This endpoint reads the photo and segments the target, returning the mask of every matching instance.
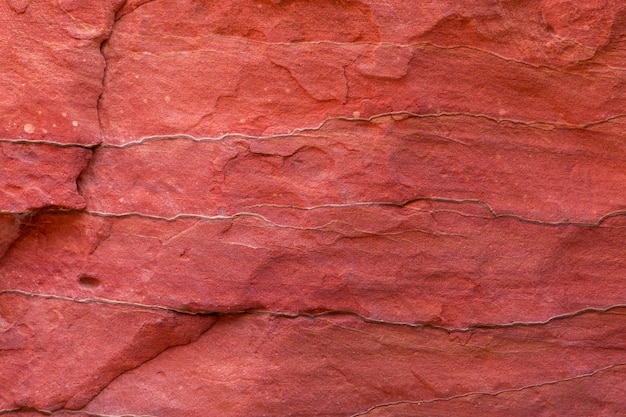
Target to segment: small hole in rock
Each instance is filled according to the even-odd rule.
[[[81,286],[88,288],[95,288],[99,286],[101,281],[93,277],[87,276],[81,276],[78,281]]]

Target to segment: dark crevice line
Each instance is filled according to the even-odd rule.
[[[111,11],[113,14],[113,21],[107,36],[102,41],[99,47],[99,51],[102,57],[104,64],[101,86],[101,91],[96,102],[96,106],[100,137],[100,144],[95,145],[98,146],[103,143],[105,139],[104,137],[102,115],[102,104],[104,92],[105,92],[109,69],[109,65],[105,51],[105,49],[110,39],[114,32],[115,28],[120,19],[116,17],[118,13],[126,4],[127,0],[121,2],[117,9]]]
[[[612,311],[626,308],[626,304],[615,304],[603,307],[590,307],[575,311],[554,316],[542,321],[499,323],[478,323],[465,327],[455,328],[420,322],[413,323],[372,318],[350,310],[326,310],[319,312],[310,312],[304,311],[295,313],[291,312],[271,311],[260,308],[234,309],[230,311],[215,311],[180,309],[173,307],[136,303],[127,301],[96,298],[88,298],[78,299],[50,294],[43,294],[31,293],[15,289],[0,290],[0,295],[9,294],[45,299],[84,304],[95,304],[124,307],[191,316],[227,317],[253,315],[279,317],[290,319],[302,318],[317,319],[322,317],[345,316],[351,316],[368,323],[408,327],[416,329],[428,329],[441,330],[450,333],[462,333],[480,330],[493,330],[517,327],[533,327],[546,325],[552,322],[571,318],[587,314],[618,314]]]
[[[311,207],[304,207],[270,204],[259,204],[248,206],[248,208],[269,207],[280,209],[287,209],[307,211],[331,208],[337,209],[361,207],[391,207],[404,208],[413,203],[424,201],[457,204],[476,204],[485,209],[486,216],[468,216],[494,220],[506,218],[533,225],[551,227],[561,227],[572,226],[586,228],[600,228],[604,222],[612,218],[626,216],[626,210],[619,210],[603,215],[596,222],[544,221],[537,219],[527,218],[511,213],[498,214],[487,202],[475,199],[456,199],[436,197],[418,197],[402,202],[383,201],[328,204],[323,204]],[[333,231],[328,229],[324,229],[324,225],[320,227],[301,227],[273,222],[262,215],[254,212],[242,212],[226,215],[207,215],[195,213],[180,213],[171,217],[137,212],[126,212],[120,213],[52,207],[48,207],[36,210],[20,212],[0,211],[0,215],[34,216],[44,214],[83,214],[100,217],[121,218],[141,218],[169,222],[185,219],[192,219],[212,221],[231,220],[242,217],[256,218],[272,226],[302,230]],[[89,168],[89,162],[76,179],[78,189],[83,174]],[[371,232],[364,232],[374,235],[385,235]]]
[[[91,144],[71,143],[56,142],[52,141],[38,140],[14,139],[0,139],[0,143],[4,143],[20,145],[41,145],[54,147],[61,148],[70,148],[93,149],[99,147],[100,143]]]
[[[20,407],[18,408],[8,409],[4,410],[0,410],[0,415],[3,415],[19,413],[37,413],[42,415],[49,416],[53,414],[53,412],[51,411],[39,409],[31,407]]]
[[[134,415],[126,413],[118,416],[114,415],[94,413],[93,412],[79,411],[60,408],[62,409],[48,410],[40,409],[29,407],[21,407],[12,409],[0,410],[0,416],[5,415],[9,415],[25,413],[31,414],[34,413],[40,414],[44,416],[54,416],[61,413],[79,416],[96,417],[155,417],[157,416],[145,415]]]

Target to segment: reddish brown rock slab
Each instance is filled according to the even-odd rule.
[[[274,211],[275,223],[257,216],[239,216],[232,218],[187,218],[170,221],[134,216],[120,218],[82,214],[46,214],[35,217],[31,226],[9,250],[0,265],[2,288],[77,298],[104,298],[190,311],[227,312],[254,309],[287,312],[351,311],[373,319],[432,324],[456,328],[484,324],[503,324],[517,322],[542,322],[555,316],[566,315],[590,308],[601,309],[624,304],[626,297],[623,275],[626,266],[622,249],[626,241],[626,229],[618,225],[602,227],[568,225],[558,226],[525,222],[512,218],[490,218],[479,205],[426,202],[401,208],[389,206],[331,208],[305,211]],[[99,284],[85,286],[85,279]]]
[[[0,54],[3,58],[0,64],[0,109],[0,139],[39,140],[64,143],[97,144],[101,138],[97,105],[102,88],[105,64],[99,45],[109,36],[115,12],[122,0],[90,0],[86,1],[64,0],[29,1],[25,0],[2,0],[0,4]]]
[[[85,208],[85,199],[78,193],[76,181],[79,175],[86,167],[93,153],[88,149],[77,147],[62,147],[58,145],[0,142],[0,164],[2,171],[0,178],[0,212],[9,213],[25,213],[48,207],[75,209]]]
[[[87,406],[86,411],[104,415],[203,416],[208,411],[225,416],[354,416],[378,404],[402,400],[429,401],[474,393],[491,393],[547,384],[559,385],[569,380],[609,376],[626,364],[625,312],[616,310],[605,314],[587,314],[538,326],[521,326],[450,333],[440,329],[417,329],[409,327],[367,323],[355,317],[339,316],[293,319],[259,315],[223,317],[198,341],[186,346],[173,348],[135,370],[127,372],[109,385]],[[594,401],[588,407],[593,410],[599,410],[615,401],[602,402],[606,395],[595,386],[579,394]],[[539,415],[546,405],[530,404],[530,415]],[[555,404],[549,409],[556,415],[568,415]]]
[[[199,4],[190,0],[181,2],[148,2],[121,17],[104,49],[108,67],[101,114],[105,142],[119,144],[154,135],[188,134],[198,137],[216,137],[229,133],[260,135],[291,132],[304,127],[314,127],[331,117],[367,117],[393,111],[409,111],[422,114],[456,112],[516,120],[580,126],[625,114],[624,61],[617,55],[601,54],[602,48],[614,48],[621,43],[626,17],[617,3],[587,7],[533,1],[522,7],[511,3],[503,7],[494,2],[476,1],[471,7],[427,2],[419,6],[385,2],[284,2],[278,3],[233,1],[233,7]],[[408,22],[420,20],[420,15],[429,15],[419,25],[401,24],[402,16],[408,16]],[[333,19],[348,22],[327,30]],[[560,10],[571,6],[575,10],[565,18]],[[417,11],[405,14],[407,6]],[[402,33],[393,40],[392,31]]]
[[[465,417],[469,415],[525,417],[530,415],[537,416],[574,416],[578,417],[597,416],[618,416],[626,414],[626,406],[623,400],[626,395],[624,384],[626,377],[626,365],[622,364],[593,373],[559,382],[550,382],[521,389],[506,390],[497,394],[477,393],[461,397],[421,402],[404,402],[382,405],[356,416],[379,417],[413,417],[417,415],[425,417],[438,417],[442,416]]]
[[[91,157],[91,150],[77,147],[62,147],[55,145],[6,142],[0,142],[0,164],[2,171],[0,178],[0,260],[5,252],[19,236],[22,222],[28,223],[32,212],[52,207],[66,209],[81,209],[85,207],[85,201],[77,189],[77,179]]]
[[[113,417],[111,416],[99,416],[95,414],[91,413],[80,412],[74,411],[58,411],[52,412],[45,410],[36,410],[25,408],[19,409],[13,409],[8,411],[4,411],[1,415],[11,417],[40,417],[44,416],[65,417]],[[127,415],[126,417],[131,417]]]
[[[215,319],[211,317],[197,317],[128,305],[115,305],[95,302],[87,303],[50,298],[30,297],[24,294],[0,292],[0,407],[0,411],[25,408],[53,411],[61,408],[78,409],[85,405],[108,384],[122,374],[150,360],[173,346],[191,343],[212,325]]]
[[[421,117],[402,114],[370,121],[333,121],[314,131],[262,140],[236,137],[215,141],[195,142],[187,138],[152,140],[124,147],[106,146],[95,151],[93,161],[82,177],[80,185],[90,210],[115,214],[140,213],[152,216],[169,217],[188,214],[211,216],[260,211],[264,204],[307,208],[323,205],[345,205],[381,202],[399,204],[422,198],[483,201],[496,215],[512,215],[536,221],[596,223],[609,214],[626,208],[622,191],[626,185],[623,119],[618,119],[585,129],[553,129],[540,126],[498,122],[487,118],[456,115]]]
[[[618,1],[591,1],[583,3],[566,0],[548,1],[544,0],[492,2],[479,0],[461,4],[454,1],[429,1],[420,3],[419,7],[402,1],[386,2],[369,1],[370,6],[377,19],[382,38],[397,42],[426,42],[449,47],[468,46],[529,64],[565,67],[602,55],[609,46],[618,46],[624,29],[624,5]]]
[[[168,12],[171,20],[177,22],[176,27],[162,28],[183,36],[209,34],[265,43],[331,43],[430,44],[448,47],[469,47],[530,64],[563,67],[604,55],[612,47],[618,47],[626,28],[625,17],[626,7],[620,2],[599,0],[582,3],[569,0],[548,1],[540,0],[495,2],[486,0],[475,0],[461,4],[452,0],[428,1],[412,4],[401,0],[321,1],[271,1],[225,0],[218,5],[210,3],[200,5],[192,2],[160,2],[145,7],[141,13],[154,19],[159,23],[164,23],[163,13]],[[132,0],[127,2],[118,14],[118,19],[133,12],[152,0]]]

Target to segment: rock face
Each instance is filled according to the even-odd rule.
[[[626,414],[626,193],[626,5],[616,0],[443,1],[229,0],[218,2],[184,0],[0,0],[0,89],[0,414],[12,416],[380,416],[616,416]]]

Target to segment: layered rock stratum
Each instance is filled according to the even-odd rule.
[[[626,6],[618,0],[383,1],[373,0],[1,0],[0,5],[0,305],[0,415],[20,417],[203,416],[620,416],[626,413]]]

